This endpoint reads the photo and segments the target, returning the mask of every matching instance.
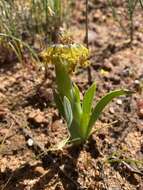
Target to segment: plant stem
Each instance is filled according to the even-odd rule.
[[[88,15],[88,0],[86,0],[86,32],[85,41],[87,48],[89,48],[88,35],[88,22],[89,24]],[[91,69],[90,67],[87,68],[88,76],[88,82],[90,86],[92,84],[92,80]]]

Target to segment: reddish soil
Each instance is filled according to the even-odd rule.
[[[95,131],[89,140],[85,145],[79,147],[67,146],[60,150],[45,152],[48,148],[58,144],[67,137],[67,130],[65,124],[58,114],[54,104],[52,91],[54,78],[53,68],[49,68],[48,80],[41,86],[44,72],[30,65],[23,65],[12,60],[0,62],[0,162],[0,190],[72,190],[77,189],[81,190],[85,189],[94,190],[143,190],[143,43],[142,22],[143,14],[139,8],[135,16],[135,32],[133,44],[130,46],[127,42],[127,36],[123,34],[118,24],[113,20],[110,8],[107,8],[107,1],[100,0],[95,3],[92,0],[90,4],[89,21],[89,44],[92,51],[91,68],[92,80],[97,82],[97,90],[95,102],[103,95],[111,90],[122,88],[130,89],[134,93],[130,96],[124,96],[117,99],[108,105],[104,112],[95,126]],[[73,34],[75,41],[80,42],[84,41],[85,32],[84,3],[81,1],[76,3],[73,13],[70,30]],[[73,78],[84,93],[88,86],[87,74],[87,70],[81,68],[75,74]],[[122,3],[116,5],[120,15],[124,15]],[[126,17],[123,24],[127,25]]]

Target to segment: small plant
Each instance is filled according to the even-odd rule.
[[[15,54],[17,57],[19,61],[20,62],[22,63],[23,61],[24,49],[27,49],[28,50],[33,61],[37,62],[41,62],[40,61],[37,54],[27,43],[16,37],[12,35],[3,33],[0,33],[0,47],[1,45],[3,49],[3,47],[6,48],[8,50],[12,50]]]
[[[107,94],[99,100],[93,109],[93,100],[96,89],[96,85],[94,82],[85,93],[82,102],[80,96],[80,92],[78,86],[71,81],[70,75],[75,69],[78,63],[82,68],[90,64],[87,60],[89,53],[88,49],[81,45],[77,44],[65,45],[59,44],[57,45],[53,45],[49,47],[44,51],[41,54],[45,63],[51,63],[55,65],[56,80],[57,88],[55,92],[55,101],[57,106],[60,113],[64,118],[66,120],[69,133],[70,133],[71,141],[82,143],[86,141],[92,132],[92,128],[96,121],[107,104],[114,98],[128,93],[128,91],[124,90],[119,90],[113,91]]]
[[[45,43],[57,43],[58,39],[58,35],[62,24],[65,20],[69,8],[68,6],[70,3],[66,0],[42,0],[20,1],[9,1],[1,0],[0,3],[0,48],[7,49],[12,52],[16,55],[19,61],[24,63],[24,55],[27,49],[30,51],[29,57],[34,61],[35,57],[37,62],[38,57],[36,53],[41,47],[45,47]],[[38,50],[35,46],[35,43],[39,45]]]
[[[0,3],[0,32],[8,35],[12,35],[16,37],[24,40],[29,39],[27,40],[34,39],[40,35],[41,39],[45,39],[49,42],[53,42],[56,34],[61,26],[63,22],[65,22],[67,16],[69,12],[69,7],[70,1],[64,0],[39,0],[19,1],[17,0],[13,1],[9,1],[1,0]],[[30,40],[29,43],[31,43]],[[44,46],[44,41],[43,44]]]

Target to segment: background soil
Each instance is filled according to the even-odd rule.
[[[143,36],[142,32],[143,24],[142,22],[143,14],[139,8],[135,16],[135,34],[132,46],[128,45],[126,36],[112,17],[111,9],[107,7],[106,1],[100,0],[95,3],[92,0],[90,4],[89,21],[89,44],[92,52],[91,65],[92,80],[97,82],[97,90],[95,102],[103,95],[110,90],[122,88],[130,89],[134,92],[131,96],[118,98],[107,107],[95,126],[95,131],[87,144],[81,147],[66,147],[62,150],[46,152],[48,148],[58,144],[67,137],[67,131],[63,120],[60,118],[53,102],[52,88],[54,79],[53,68],[49,68],[47,81],[41,86],[43,75],[43,71],[38,69],[33,65],[29,63],[23,65],[12,60],[0,64],[0,140],[1,144],[0,149],[0,189],[4,190],[61,190],[65,189],[70,190],[78,189],[103,190],[143,190],[143,97],[142,93],[143,77]],[[73,11],[70,29],[76,42],[83,42],[85,38],[85,6],[84,1],[79,1]],[[88,87],[87,70],[79,69],[73,78],[77,83],[83,93]],[[124,15],[124,11],[122,2],[116,5],[120,15]],[[127,25],[127,19],[123,17],[124,24]],[[33,143],[32,147],[29,143]]]

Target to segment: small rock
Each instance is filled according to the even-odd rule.
[[[141,110],[140,108],[140,114],[142,118],[143,116],[143,107]]]
[[[27,141],[28,146],[31,146],[29,147],[33,146],[34,143],[32,139],[30,137]]]
[[[117,99],[116,103],[118,104],[116,105],[122,105],[122,100],[121,99]]]
[[[135,85],[139,85],[140,83],[140,81],[139,80],[135,80],[134,83]]]
[[[37,173],[41,174],[42,175],[46,172],[43,167],[37,166],[34,171]]]
[[[115,113],[115,111],[113,107],[110,107],[109,110],[110,113],[113,114]]]

